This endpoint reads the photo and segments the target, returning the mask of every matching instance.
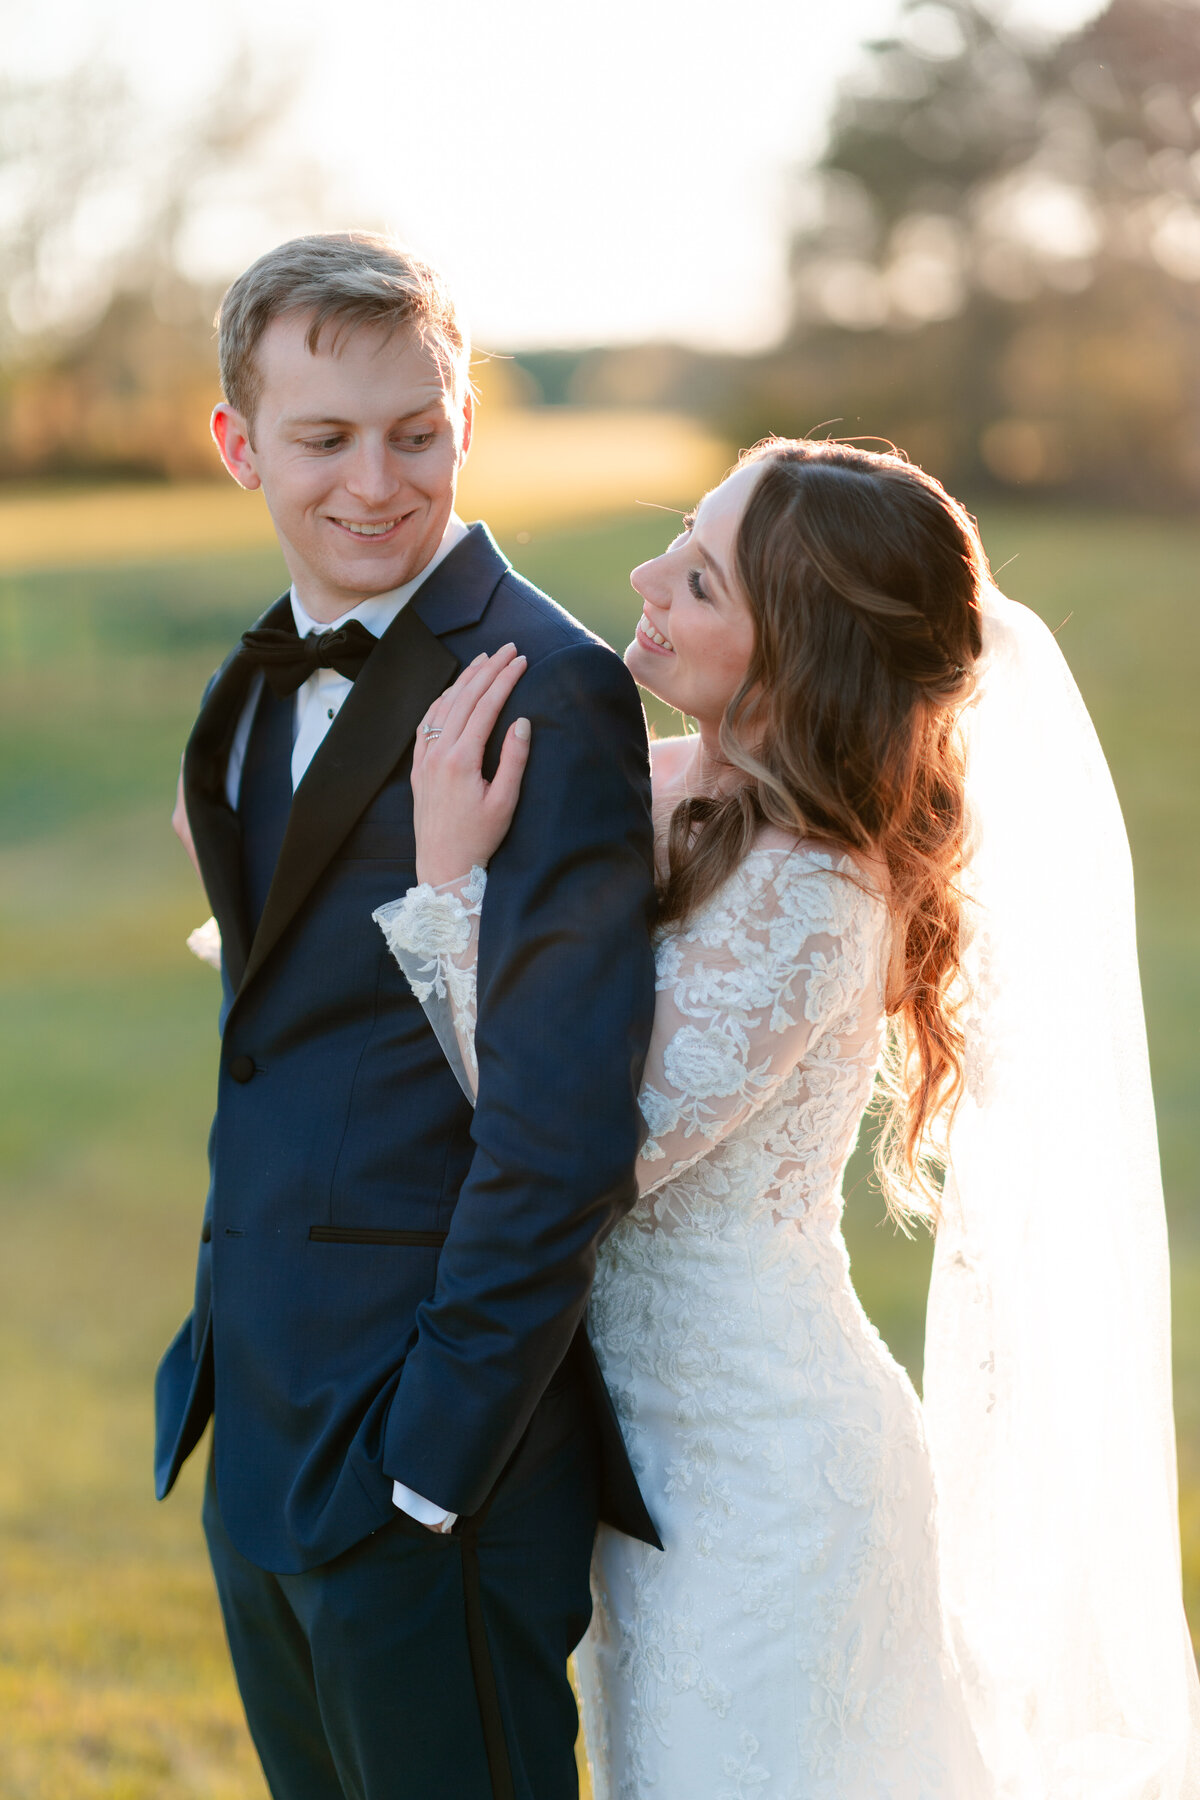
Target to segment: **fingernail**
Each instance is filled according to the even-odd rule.
[[[480,652],[472,661],[470,666],[474,666],[480,662],[488,660],[488,656],[486,652]]]
[[[529,719],[522,717],[515,722],[514,734],[517,739],[523,741],[529,741],[531,734],[531,725]]]

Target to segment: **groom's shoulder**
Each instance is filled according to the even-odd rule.
[[[488,615],[489,635],[498,631],[516,643],[531,664],[568,649],[589,647],[605,659],[618,660],[611,648],[568,610],[510,565],[505,571],[493,596]]]
[[[498,585],[487,615],[488,649],[511,640],[528,660],[525,690],[529,703],[535,706],[550,695],[555,710],[595,719],[596,708],[611,712],[624,728],[644,738],[644,721],[636,687],[620,656],[573,614],[510,566]]]

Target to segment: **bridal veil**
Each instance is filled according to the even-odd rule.
[[[1178,1800],[1200,1794],[1200,1694],[1181,1601],[1166,1231],[1137,960],[1130,855],[1114,787],[1089,717],[1052,633],[1031,612],[991,590],[986,597],[979,690],[966,715],[972,847],[967,868],[966,1091],[951,1132],[947,1182],[929,1300],[924,1399],[937,1481],[944,1586],[978,1738],[1002,1800]]]

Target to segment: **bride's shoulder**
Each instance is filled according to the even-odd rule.
[[[825,840],[798,836],[768,823],[761,828],[745,861],[746,874],[767,881],[780,900],[805,909],[820,894],[823,910],[850,913],[861,911],[887,916],[887,871],[881,860]]]
[[[851,875],[882,895],[886,885],[886,871],[882,859],[846,847],[831,840],[810,836],[801,836],[775,824],[765,823],[759,827],[749,854],[763,854],[779,858],[789,872],[798,875],[838,872]]]
[[[695,735],[683,735],[678,737],[652,739],[650,743],[650,759],[653,784],[656,790],[683,784],[688,770],[693,760],[698,740]]]

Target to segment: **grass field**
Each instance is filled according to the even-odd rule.
[[[226,1661],[198,1528],[200,1457],[163,1508],[150,1495],[150,1380],[157,1354],[188,1305],[215,1053],[215,983],[181,946],[207,909],[166,824],[180,746],[206,675],[238,632],[283,583],[275,552],[252,544],[167,557],[118,562],[119,542],[83,561],[0,576],[0,978],[6,1027],[0,1052],[0,1447],[0,1792],[9,1800],[262,1800]],[[1196,1128],[1200,967],[1200,749],[1195,728],[1200,629],[1195,599],[1200,526],[999,511],[982,522],[1007,588],[1056,625],[1101,730],[1128,816],[1139,883],[1143,963],[1175,1257],[1178,1394],[1190,1602],[1200,1618],[1200,1138]],[[626,572],[669,535],[662,518],[641,512],[574,529],[510,525],[506,546],[525,571],[620,645],[636,617]],[[859,1290],[898,1354],[919,1372],[925,1252],[878,1228],[878,1207],[856,1167],[848,1223]]]

